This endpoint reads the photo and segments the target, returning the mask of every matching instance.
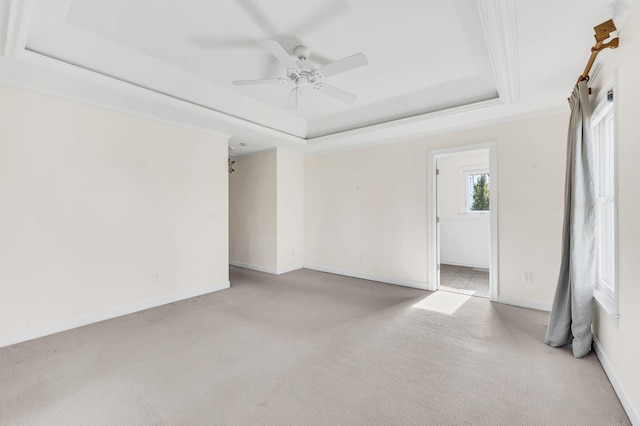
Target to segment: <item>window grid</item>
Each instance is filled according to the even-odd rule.
[[[461,211],[465,213],[481,214],[489,212],[490,205],[487,205],[486,208],[476,209],[472,209],[473,204],[474,184],[478,182],[483,175],[486,177],[486,181],[487,187],[490,187],[490,179],[489,170],[484,168],[480,169],[476,168],[472,169],[468,168],[461,168],[462,180],[462,186],[463,190],[462,194]]]
[[[613,104],[608,102],[597,115],[593,123],[593,130],[596,173],[596,208],[597,242],[596,248],[597,260],[597,288],[608,297],[613,304],[617,306],[616,261],[617,256],[616,249],[616,197],[615,174],[615,125]]]

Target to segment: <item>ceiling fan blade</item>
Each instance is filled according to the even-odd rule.
[[[297,87],[294,87],[291,91],[286,104],[285,109],[289,110],[293,110],[297,109],[298,99],[298,92],[299,92]]]
[[[347,92],[332,85],[326,83],[322,83],[319,90],[320,92],[345,102],[350,103],[354,102],[357,98],[357,96],[351,93]]]
[[[257,46],[257,43],[255,40],[247,38],[226,38],[211,36],[195,36],[190,38],[192,42],[199,47],[209,49],[245,48]]]
[[[355,54],[337,61],[321,67],[316,71],[325,77],[350,70],[359,67],[363,66],[368,64],[368,61],[364,54],[360,53]]]
[[[251,18],[257,26],[267,33],[270,34],[274,34],[278,33],[262,10],[259,8],[258,3],[251,0],[238,0],[237,3]]]
[[[313,13],[308,16],[288,32],[290,33],[299,35],[308,34],[320,28],[323,28],[338,16],[347,12],[349,8],[345,0],[335,0],[330,3],[324,1],[321,6],[316,8]]]
[[[314,51],[310,59],[313,63],[317,64],[318,69],[320,67],[328,64],[333,62],[335,61]]]
[[[270,53],[279,60],[281,64],[288,68],[298,69],[299,67],[289,54],[280,43],[274,40],[264,40],[261,42]]]
[[[232,81],[231,83],[235,85],[243,85],[266,84],[283,84],[289,81],[283,78],[272,78],[270,79],[262,79],[246,80],[242,80]]]

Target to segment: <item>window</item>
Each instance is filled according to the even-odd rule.
[[[597,108],[592,123],[593,132],[596,194],[596,224],[597,228],[596,255],[596,261],[597,279],[595,293],[596,301],[613,317],[617,319],[617,207],[615,129],[614,104],[612,96],[609,100],[605,99],[603,103]]]
[[[485,213],[489,211],[489,191],[490,185],[488,168],[477,167],[461,167],[461,196],[460,209],[462,213]]]

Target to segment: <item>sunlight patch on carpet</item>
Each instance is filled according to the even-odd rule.
[[[454,314],[471,296],[442,291],[437,291],[437,292],[425,298],[412,306],[415,308],[426,310],[450,315]]]

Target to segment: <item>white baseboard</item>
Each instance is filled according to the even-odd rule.
[[[539,310],[543,311],[550,312],[551,308],[551,304],[544,302],[534,300],[508,296],[499,295],[497,301],[498,303],[510,305],[525,308]]]
[[[283,268],[275,268],[267,267],[259,265],[252,264],[236,261],[229,261],[230,265],[266,273],[277,275],[283,274],[289,272],[303,268],[303,264],[291,266]]]
[[[402,279],[385,277],[374,274],[348,270],[320,265],[310,264],[304,264],[304,268],[324,272],[340,275],[380,282],[425,290],[428,290],[428,284],[425,282]]]
[[[595,335],[593,336],[594,342],[594,350],[605,372],[630,420],[633,425],[640,425],[640,412],[639,407],[635,407],[629,397],[626,393],[603,347]]]
[[[487,271],[491,268],[490,267],[489,265],[482,265],[470,264],[453,261],[447,261],[441,260],[440,262],[441,266],[443,264],[457,266],[482,269]]]
[[[261,272],[272,274],[278,274],[277,269],[269,267],[258,265],[251,264],[237,261],[231,261],[230,259],[229,263],[230,265]]]
[[[277,270],[277,274],[282,274],[290,272],[304,268],[302,264],[298,264],[300,265],[287,266],[289,267],[282,268],[278,268]]]
[[[8,346],[75,328],[99,322],[140,311],[159,306],[225,289],[230,287],[229,281],[227,281],[216,285],[184,291],[153,299],[143,301],[129,305],[115,308],[100,312],[85,315],[41,326],[37,326],[32,328],[11,333],[0,336],[0,348]]]

